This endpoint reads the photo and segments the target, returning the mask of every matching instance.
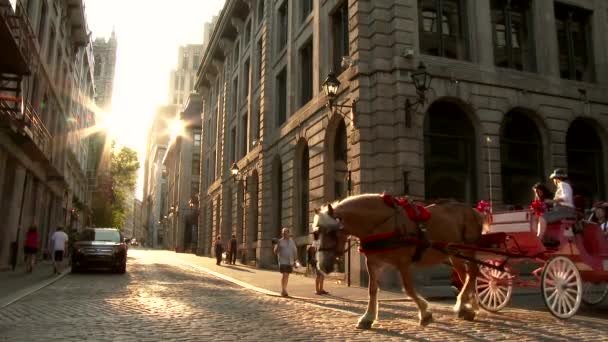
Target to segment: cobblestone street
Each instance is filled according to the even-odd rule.
[[[381,302],[380,322],[370,331],[354,330],[355,321],[364,310],[365,303],[324,298],[318,300],[286,299],[253,292],[184,264],[176,254],[134,250],[130,252],[127,275],[104,273],[71,274],[49,286],[0,310],[0,341],[151,341],[174,340],[189,341],[226,340],[264,341],[273,340],[360,340],[364,341],[375,340],[482,340],[487,341],[510,340],[577,340],[584,341],[605,339],[607,329],[605,317],[605,306],[596,312],[584,311],[569,321],[558,321],[541,307],[505,309],[501,315],[482,313],[477,322],[465,322],[455,319],[451,311],[451,302],[435,302],[431,304],[435,314],[435,322],[423,329],[417,325],[415,308],[411,302]]]

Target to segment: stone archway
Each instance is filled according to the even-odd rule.
[[[569,177],[573,187],[574,195],[581,195],[588,201],[605,199],[605,177],[603,144],[596,128],[598,124],[592,121],[584,119],[576,119],[570,125],[567,132],[566,141],[566,146]]]
[[[501,171],[503,203],[510,205],[526,206],[531,200],[531,187],[537,182],[543,180],[544,176],[542,139],[536,123],[527,114],[522,111],[516,109],[507,113],[504,118],[502,123],[500,139],[501,167]]]
[[[424,157],[425,179],[425,199],[449,198],[468,203],[474,203],[477,199],[477,168],[475,136],[476,136],[473,124],[461,106],[451,101],[439,100],[430,105],[424,120]]]
[[[310,189],[309,164],[309,150],[307,141],[303,138],[298,141],[296,146],[295,161],[295,167],[294,171],[296,202],[294,215],[296,218],[293,235],[298,236],[308,234],[309,218],[310,214],[309,211],[310,207],[309,203],[310,199],[309,191]]]

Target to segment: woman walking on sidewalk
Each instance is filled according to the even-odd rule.
[[[26,234],[24,249],[26,269],[26,272],[31,273],[35,265],[38,248],[39,238],[37,230],[37,226],[33,225],[28,230]]]

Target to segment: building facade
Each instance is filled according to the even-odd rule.
[[[169,125],[174,118],[177,111],[177,105],[166,105],[158,108],[147,138],[146,159],[144,162],[144,188],[143,203],[145,215],[144,223],[148,232],[149,241],[149,245],[154,248],[168,248],[166,235],[168,230],[168,212],[169,208],[167,202],[167,172],[166,168],[163,164],[163,159],[166,152],[170,137]]]
[[[3,218],[0,228],[0,269],[21,260],[25,233],[29,226],[36,225],[40,233],[40,254],[47,245],[49,235],[59,226],[76,229],[82,226],[81,216],[87,205],[85,170],[87,157],[86,139],[79,132],[93,124],[87,104],[93,95],[93,80],[90,76],[93,69],[89,34],[82,0],[52,1],[16,1],[12,4],[7,0],[0,0],[0,22],[2,54],[0,65],[0,186],[0,212]]]
[[[418,200],[454,198],[473,206],[479,199],[492,200],[496,210],[506,205],[526,205],[532,200],[531,187],[537,180],[546,182],[552,168],[568,168],[575,191],[589,202],[606,196],[608,105],[608,53],[606,49],[607,2],[579,0],[487,1],[442,0],[386,1],[329,0],[291,1],[231,1],[225,3],[203,58],[197,88],[203,99],[203,138],[199,243],[204,253],[211,253],[211,243],[218,234],[224,239],[236,232],[243,259],[265,266],[277,263],[271,251],[271,239],[278,236],[281,226],[290,227],[301,252],[310,241],[309,230],[313,208],[351,194],[388,191],[394,194],[407,194]],[[327,110],[328,100],[320,86],[332,70],[342,84],[335,103],[351,105],[356,100],[354,109]],[[422,105],[410,106],[419,96],[410,76],[422,61],[434,79]],[[349,262],[353,283],[366,282],[359,254],[354,252]],[[240,174],[236,183],[230,171],[235,162]]]
[[[196,75],[202,56],[204,49],[204,45],[200,44],[191,44],[179,47],[177,68],[171,71],[170,76],[169,99],[169,103],[182,107],[186,102],[190,93],[193,92],[196,79]]]
[[[169,239],[168,240],[169,248],[181,252],[189,252],[196,253],[198,241],[198,228],[200,179],[201,131],[201,119],[202,103],[200,95],[192,92],[186,102],[183,110],[178,118],[183,125],[183,132],[174,135],[169,142],[163,161],[168,176],[167,183],[167,196],[169,207],[167,222]]]
[[[93,134],[89,140],[90,158],[89,167],[87,173],[92,204],[93,225],[109,227],[111,223],[111,217],[112,179],[110,175],[110,169],[111,155],[110,150],[111,144],[104,130]],[[93,44],[94,58],[95,64],[94,77],[96,88],[96,94],[94,103],[94,107],[102,113],[111,111],[113,86],[115,71],[117,44],[117,39],[114,30],[108,39],[101,38],[96,38]]]

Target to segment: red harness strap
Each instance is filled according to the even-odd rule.
[[[431,216],[430,212],[423,206],[418,204],[410,203],[406,198],[398,197],[394,197],[386,193],[385,192],[382,196],[383,201],[389,206],[394,208],[398,206],[404,209],[410,219],[414,221],[421,222],[427,221]]]

